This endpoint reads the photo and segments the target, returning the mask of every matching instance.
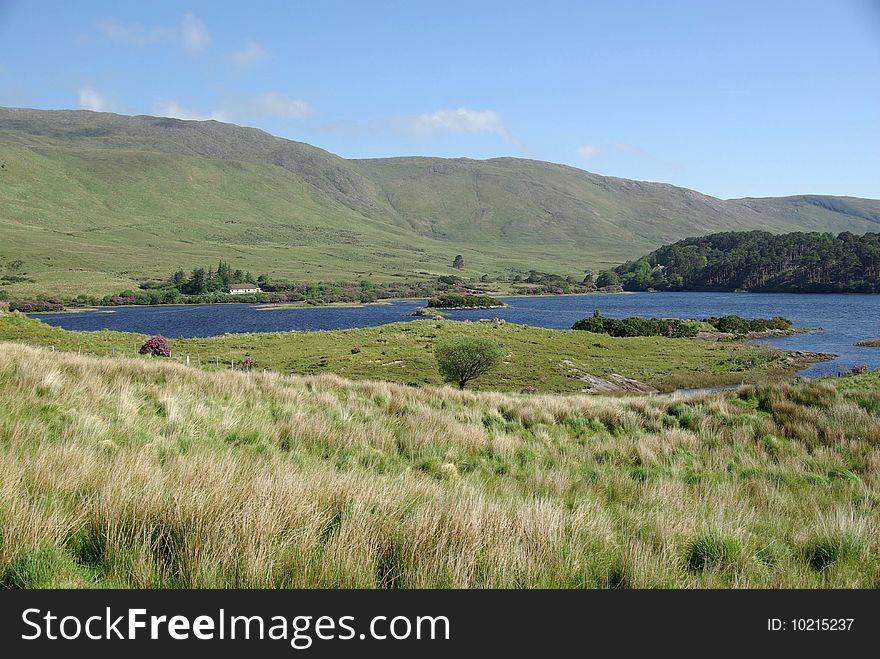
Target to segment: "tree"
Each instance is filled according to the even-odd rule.
[[[620,285],[620,279],[616,272],[612,271],[602,271],[598,276],[595,281],[596,286],[600,288],[615,286]]]
[[[231,266],[222,260],[219,263],[217,271],[217,276],[219,284],[219,288],[224,289],[228,289],[233,282],[233,275]]]
[[[457,382],[460,389],[464,389],[467,382],[484,374],[499,364],[504,356],[502,346],[492,339],[478,337],[456,337],[438,343],[435,347],[435,356],[437,360],[440,373],[446,381]]]
[[[207,289],[207,285],[208,281],[206,272],[204,268],[195,268],[187,284],[189,294],[194,295],[200,295],[205,293]]]
[[[178,269],[172,276],[172,283],[179,291],[186,283],[187,278],[184,270]]]
[[[459,254],[459,255],[455,256],[454,261],[453,259],[452,267],[459,269],[463,269],[464,265],[464,261],[463,256]]]

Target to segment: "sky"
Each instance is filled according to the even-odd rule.
[[[604,175],[672,183],[723,198],[814,193],[880,198],[880,0],[736,0],[496,1],[285,0],[152,2],[0,0],[0,106],[104,111],[227,121],[313,144],[347,158],[417,155],[480,158],[511,156],[564,163]]]

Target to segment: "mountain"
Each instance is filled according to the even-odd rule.
[[[600,176],[567,166],[514,158],[479,160],[412,157],[350,161],[307,144],[274,137],[260,130],[221,123],[79,111],[49,111],[0,108],[0,275],[11,272],[10,263],[19,261],[17,281],[6,288],[13,294],[94,292],[115,292],[142,278],[164,276],[177,267],[188,269],[225,259],[238,268],[302,280],[379,280],[450,272],[453,256],[463,254],[466,275],[507,274],[533,269],[580,276],[585,269],[609,267],[684,237],[729,230],[866,232],[880,229],[880,201],[844,197],[810,196],[725,201],[671,185]]]

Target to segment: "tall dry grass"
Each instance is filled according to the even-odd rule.
[[[95,586],[180,587],[880,587],[880,495],[880,417],[824,383],[744,389],[736,394],[621,399],[581,396],[532,396],[407,387],[377,382],[350,382],[334,376],[292,378],[269,373],[208,372],[154,360],[83,357],[2,343],[0,353],[0,584],[15,587]]]

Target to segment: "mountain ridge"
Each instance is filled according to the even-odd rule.
[[[258,129],[217,122],[67,110],[0,109],[0,225],[7,239],[0,248],[0,259],[23,259],[34,282],[15,283],[7,290],[27,292],[97,287],[101,292],[179,267],[190,268],[223,258],[246,269],[305,280],[350,280],[449,273],[454,255],[465,255],[465,275],[507,275],[533,268],[567,275],[614,265],[681,238],[727,230],[866,232],[880,230],[880,200],[818,195],[724,200],[671,184],[603,176],[568,165],[511,157],[485,159],[409,156],[347,160],[314,145],[278,137]]]

